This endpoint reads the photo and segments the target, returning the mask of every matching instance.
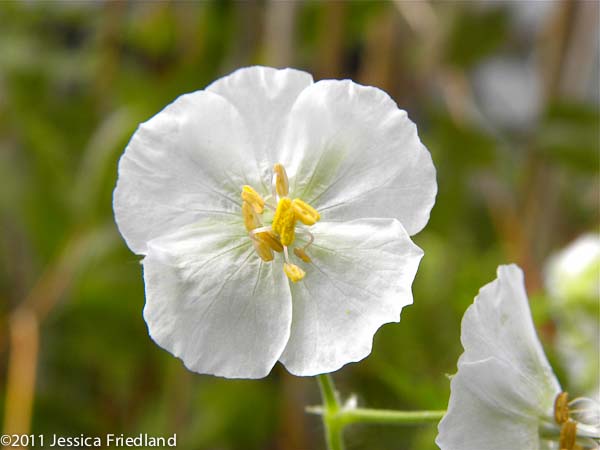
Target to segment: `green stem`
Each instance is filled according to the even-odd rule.
[[[344,450],[344,445],[342,435],[343,429],[348,425],[360,423],[400,425],[415,425],[440,422],[446,411],[441,410],[427,411],[403,411],[360,408],[342,408],[337,395],[332,378],[327,374],[317,376],[324,405],[320,407],[307,407],[307,413],[322,414],[324,423],[328,450]]]
[[[396,425],[415,425],[427,423],[434,423],[439,422],[445,413],[445,411],[407,411],[383,410],[360,408],[350,409],[339,412],[338,417],[339,422],[344,426],[355,423],[387,424]]]
[[[324,403],[324,409],[322,412],[328,450],[344,450],[342,431],[343,424],[339,420],[340,405],[335,390],[332,378],[327,374],[317,375],[321,393]]]

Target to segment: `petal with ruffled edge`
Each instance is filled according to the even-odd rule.
[[[410,235],[421,230],[428,221],[437,190],[434,167],[429,153],[418,138],[416,126],[386,93],[374,87],[365,87],[348,80],[323,80],[303,89],[291,110],[288,125],[279,146],[279,160],[289,171],[292,195],[303,199],[318,209],[324,220],[349,220],[364,217],[398,218]]]
[[[522,271],[515,264],[498,267],[498,278],[481,289],[473,304],[469,307],[464,316],[461,327],[461,340],[465,350],[459,361],[459,373],[461,363],[475,362],[493,358],[512,368],[522,383],[527,383],[526,389],[521,389],[513,384],[518,380],[507,377],[500,377],[497,382],[506,384],[506,390],[514,394],[511,398],[503,396],[504,401],[512,403],[522,411],[540,416],[551,415],[555,396],[562,390],[548,362],[535,330],[530,311]]]
[[[191,226],[165,237],[151,241],[148,246],[148,253],[143,261],[146,296],[144,315],[150,335],[157,344],[181,359],[189,370],[231,378],[261,378],[268,374],[282,352],[289,337],[291,318],[291,298],[287,280],[280,265],[265,263],[257,256],[241,224],[211,223],[207,222]]]
[[[260,157],[260,162],[264,177],[270,178],[273,164],[278,162],[278,139],[281,132],[285,127],[289,112],[301,91],[313,83],[313,78],[309,73],[289,68],[279,70],[271,67],[255,66],[236,70],[231,74],[217,80],[205,89],[218,94],[225,98],[238,109],[251,133],[253,145]]]
[[[532,320],[524,285],[523,273],[516,265],[498,267],[498,278],[481,289],[473,304],[466,310],[461,327],[461,340],[465,350],[459,359],[457,373],[452,379],[450,400],[448,410],[439,426],[439,434],[436,441],[442,450],[505,450],[515,448],[527,450],[537,450],[541,447],[538,428],[542,421],[551,421],[554,400],[560,391],[560,386],[547,360],[536,334]]]
[[[119,175],[113,198],[113,205],[117,224],[129,247],[138,254],[145,254],[150,240],[171,232],[205,217],[218,216],[226,220],[232,216],[239,217],[241,201],[238,194],[244,184],[256,186],[262,182],[246,127],[237,109],[221,96],[206,91],[198,91],[180,97],[148,121],[140,125],[130,141],[119,163]]]
[[[502,408],[495,408],[490,405],[490,399],[483,397],[494,394],[483,391],[479,388],[481,377],[491,376],[496,379],[504,374],[491,372],[499,367],[484,362],[466,364],[460,367],[459,373],[452,378],[451,387],[452,393],[447,413],[439,425],[439,433],[436,439],[436,444],[443,450],[538,450],[540,443],[538,432],[538,424],[535,418],[516,416]]]
[[[423,252],[410,239],[399,221],[392,219],[365,219],[339,223],[320,222],[310,228],[316,239],[308,251],[313,262],[302,266],[307,271],[304,280],[292,285],[293,320],[290,338],[280,360],[292,374],[304,376],[335,371],[345,364],[363,359],[370,353],[374,334],[380,326],[386,323],[399,321],[402,308],[412,302],[411,285]]]

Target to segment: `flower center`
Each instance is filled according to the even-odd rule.
[[[292,245],[296,238],[296,227],[299,222],[307,226],[313,226],[320,218],[319,213],[310,205],[298,198],[289,199],[289,184],[287,174],[282,164],[274,164],[272,183],[272,194],[264,198],[250,186],[246,185],[242,187],[241,196],[243,201],[242,206],[242,217],[257,254],[262,260],[268,262],[274,260],[274,252],[283,253],[284,260],[283,271],[292,282],[298,282],[304,278],[305,272],[302,268],[291,262],[288,247]],[[299,230],[308,237],[308,241],[304,246],[292,248],[294,255],[304,263],[311,263],[311,259],[307,252],[308,247],[314,242],[314,236],[306,229]],[[268,216],[265,212],[265,208],[275,211],[270,225],[264,226],[263,219],[267,220]]]

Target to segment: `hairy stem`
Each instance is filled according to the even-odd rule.
[[[415,425],[435,423],[439,422],[446,412],[442,410],[424,411],[405,411],[342,407],[339,401],[332,378],[327,374],[317,376],[323,401],[323,407],[307,407],[307,412],[322,415],[326,436],[328,450],[344,450],[344,445],[342,436],[344,427],[351,424],[360,423],[399,425]]]
[[[338,399],[332,379],[329,374],[323,374],[317,376],[324,405],[324,409],[322,411],[323,421],[325,429],[327,446],[328,450],[344,450],[344,445],[342,435],[342,429],[343,425],[339,420],[340,405]]]
[[[338,420],[345,426],[350,424],[357,423],[389,424],[392,425],[416,425],[430,423],[438,423],[446,412],[442,410],[434,411],[408,411],[384,410],[360,408],[355,409],[350,409],[340,412]]]

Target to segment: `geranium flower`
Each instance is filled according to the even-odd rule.
[[[545,269],[545,284],[553,300],[559,305],[578,308],[589,308],[597,311],[597,301],[600,296],[600,233],[589,233],[581,236],[565,248],[550,257]]]
[[[523,273],[516,265],[498,267],[498,278],[481,289],[473,304],[467,310],[462,321],[461,340],[465,350],[458,362],[458,373],[452,377],[450,402],[447,413],[440,423],[436,442],[442,450],[531,450],[556,448],[560,450],[572,450],[584,448],[596,448],[600,434],[600,407],[594,400],[578,398],[570,402],[567,393],[563,392],[547,360],[534,328],[524,286]]]
[[[210,84],[206,89],[182,96],[137,129],[120,160],[118,181],[114,194],[115,217],[120,231],[132,251],[143,256],[146,303],[143,313],[152,339],[183,361],[190,370],[227,377],[256,378],[266,376],[279,359],[292,374],[311,375],[333,371],[370,353],[374,332],[384,323],[399,321],[402,307],[412,302],[411,285],[423,252],[408,238],[426,225],[436,192],[435,171],[429,154],[417,136],[416,127],[383,91],[344,80],[326,80],[314,83],[310,74],[298,70],[254,67],[239,70]]]
[[[552,255],[547,261],[544,272],[545,285],[549,295],[551,314],[557,318],[553,343],[564,368],[570,387],[593,396],[600,401],[600,316],[598,312],[600,295],[600,233],[589,233],[579,237],[565,248]],[[562,314],[564,310],[569,310],[569,315]]]

